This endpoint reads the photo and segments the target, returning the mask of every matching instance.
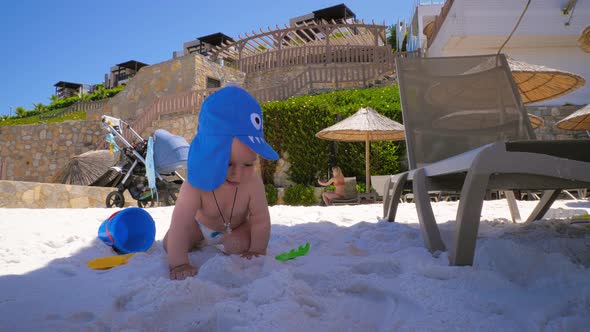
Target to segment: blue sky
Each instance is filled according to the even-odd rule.
[[[51,95],[55,93],[54,83],[64,81],[91,84],[101,83],[112,65],[130,60],[153,64],[172,59],[172,51],[181,51],[183,43],[204,35],[220,32],[235,38],[253,30],[287,24],[290,18],[306,14],[314,10],[344,3],[356,14],[357,18],[391,25],[401,18],[409,16],[412,0],[300,0],[296,1],[262,0],[241,1],[227,0],[223,1],[171,0],[167,1],[133,0],[72,1],[68,0],[46,1],[23,0],[19,1],[3,1],[0,5],[0,67],[3,77],[0,81],[0,115],[8,114],[19,106],[29,109],[33,109],[33,103],[49,104]]]

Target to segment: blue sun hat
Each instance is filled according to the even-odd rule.
[[[238,86],[227,86],[214,93],[205,99],[202,105],[198,120],[197,134],[192,141],[188,157],[188,180],[191,185],[205,191],[211,191],[219,187],[226,179],[233,138],[235,137],[264,159],[275,160],[279,157],[277,153],[264,139],[262,113],[260,105],[248,92]]]

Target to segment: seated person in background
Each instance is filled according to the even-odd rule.
[[[319,185],[329,187],[332,183],[335,187],[335,192],[322,192],[322,198],[326,206],[330,205],[330,200],[336,198],[343,198],[345,193],[345,181],[343,173],[339,167],[336,166],[332,168],[333,177],[326,182],[323,182],[318,179],[317,181]]]

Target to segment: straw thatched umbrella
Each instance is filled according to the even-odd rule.
[[[370,189],[369,150],[370,146],[368,142],[388,140],[392,141],[403,140],[405,137],[403,125],[380,114],[368,107],[359,109],[355,114],[339,122],[316,133],[316,137],[328,140],[352,142],[365,142],[366,172],[366,192],[369,193]]]
[[[530,114],[527,114],[532,127],[534,129],[541,127],[544,123],[544,121],[542,118],[529,113]]]
[[[584,107],[576,111],[565,118],[561,120],[556,123],[556,127],[565,130],[572,130],[577,131],[586,130],[586,131],[590,130],[590,103]]]
[[[581,49],[585,52],[590,53],[590,26],[587,26],[582,32],[578,40],[578,44]]]
[[[535,65],[524,62],[508,59],[513,78],[519,90],[523,104],[527,104],[551,99],[560,97],[569,93],[581,87],[585,84],[585,79],[575,74],[565,71],[538,65]]]
[[[427,36],[427,37],[431,37],[430,36],[434,28],[435,23],[436,22],[432,21],[427,24],[426,25],[423,30],[423,34]]]
[[[56,183],[79,185],[89,185],[105,173],[112,166],[116,163],[118,154],[112,154],[107,150],[97,150],[93,151],[89,151],[71,158],[69,162],[57,172],[51,180],[51,182]]]
[[[501,122],[500,117],[504,115],[503,121],[518,121],[518,114],[514,113],[501,115],[497,110],[493,110],[482,110],[472,111],[466,110],[454,112],[441,117],[434,123],[434,127],[455,130],[462,130],[466,128],[473,128],[476,124],[479,129],[496,127]],[[531,125],[534,130],[544,124],[544,120],[537,116],[531,114],[527,114]]]
[[[560,97],[569,93],[581,87],[585,84],[585,79],[578,75],[573,73],[544,66],[531,64],[521,61],[517,61],[507,57],[507,61],[512,74],[513,79],[517,86],[523,104],[528,104]],[[465,100],[466,103],[481,98],[478,94],[473,94],[472,90],[477,89],[485,89],[485,86],[477,86],[478,82],[474,82],[475,85],[471,87],[468,91],[457,91],[458,101]],[[464,74],[479,72],[496,67],[495,60],[492,58],[485,62],[481,63],[465,72]],[[455,98],[455,96],[449,96],[449,98]]]

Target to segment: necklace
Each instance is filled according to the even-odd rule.
[[[223,215],[215,195],[215,191],[212,191],[214,198],[216,204],[224,225],[226,229],[226,234],[231,234],[232,230],[231,225],[231,221],[233,216],[233,212],[235,205],[237,195],[238,187],[236,187],[234,195],[233,202],[230,214],[229,220],[226,224],[226,221]]]

